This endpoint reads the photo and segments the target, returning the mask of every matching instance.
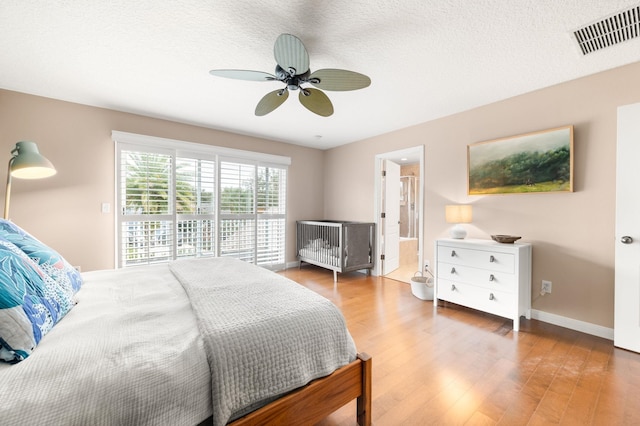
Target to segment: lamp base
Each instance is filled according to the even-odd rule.
[[[450,237],[454,239],[463,239],[467,236],[467,232],[463,226],[459,224],[455,224],[450,230]]]

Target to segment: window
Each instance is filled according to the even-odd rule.
[[[149,137],[113,131],[113,137],[116,143],[117,187],[117,230],[118,266],[123,267],[162,262],[186,257],[230,256],[273,269],[282,269],[285,265],[286,192],[289,158]]]

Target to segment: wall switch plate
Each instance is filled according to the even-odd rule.
[[[110,203],[104,202],[101,205],[101,212],[104,214],[110,213]]]
[[[541,293],[541,295],[547,294],[552,292],[552,281],[542,280]]]

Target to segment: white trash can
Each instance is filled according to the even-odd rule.
[[[416,297],[422,300],[433,300],[434,295],[433,288],[433,279],[427,277],[414,275],[410,281],[412,294]]]

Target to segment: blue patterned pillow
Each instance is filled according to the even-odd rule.
[[[12,243],[25,253],[38,264],[40,265],[41,269],[71,295],[75,294],[80,288],[82,284],[82,278],[79,272],[71,265],[57,252],[44,244],[24,230],[19,227],[11,221],[0,219],[0,238],[3,238]]]
[[[0,361],[15,363],[23,360],[30,355],[42,338],[73,306],[73,301],[70,294],[42,270],[37,263],[16,246],[7,240],[0,238]]]

